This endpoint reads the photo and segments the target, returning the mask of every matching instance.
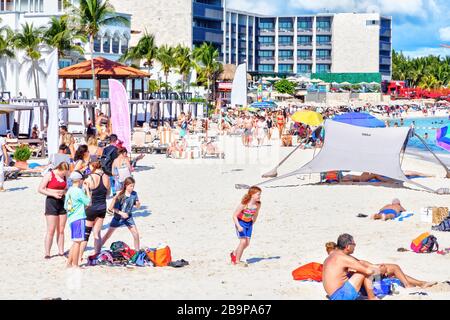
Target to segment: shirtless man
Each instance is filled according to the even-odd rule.
[[[244,121],[243,126],[244,124],[244,134],[243,132],[244,138],[244,146],[249,147],[250,145],[252,135],[253,123],[253,122],[250,116],[247,116]]]
[[[336,249],[332,251],[323,264],[323,286],[330,300],[356,300],[359,296],[359,291],[363,285],[367,288],[372,288],[373,276],[380,273],[380,268],[376,266],[367,266],[351,256],[356,245],[351,235],[347,234],[339,235]],[[369,300],[377,299],[373,294],[373,290],[367,290]],[[353,272],[350,277],[350,272]]]
[[[385,182],[393,182],[393,180],[379,175],[367,172],[364,172],[360,175],[345,175],[342,180],[344,182],[368,182],[373,179],[380,180],[378,181]]]
[[[371,216],[371,219],[378,220],[382,220],[386,221],[387,220],[394,219],[400,216],[402,211],[403,212],[407,210],[406,209],[402,207],[399,199],[394,199],[391,204],[389,204],[380,209],[379,213],[375,214]]]
[[[421,281],[413,278],[405,274],[399,265],[395,264],[386,264],[386,263],[375,265],[367,261],[359,260],[360,263],[368,267],[380,267],[380,273],[383,278],[396,278],[400,280],[405,288],[417,287],[426,288],[430,287],[438,283],[436,282],[431,282]],[[333,242],[328,242],[325,246],[328,256],[337,249],[337,244]],[[368,294],[374,290],[370,287],[365,289]]]

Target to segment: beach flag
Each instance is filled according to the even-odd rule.
[[[48,153],[49,157],[52,155],[57,154],[59,146],[59,115],[58,108],[59,110],[58,87],[58,50],[56,49],[51,52],[48,59],[47,70],[47,93],[48,115],[47,141]]]
[[[109,89],[110,99],[111,113],[112,131],[117,135],[119,140],[123,141],[123,146],[128,150],[126,151],[131,152],[131,133],[130,114],[128,102],[128,98],[126,90],[122,83],[118,81],[113,79],[109,79]]]

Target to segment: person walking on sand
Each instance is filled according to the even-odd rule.
[[[102,247],[118,227],[126,225],[130,231],[134,240],[134,248],[136,251],[140,250],[140,246],[139,233],[132,215],[132,211],[135,206],[138,210],[140,208],[141,204],[139,200],[138,195],[134,190],[135,184],[135,180],[131,177],[127,177],[124,182],[122,190],[112,199],[109,210],[114,212],[114,216],[111,221],[110,226],[106,234],[102,238]]]
[[[69,165],[65,162],[61,162],[56,168],[48,173],[43,177],[38,189],[38,192],[47,196],[45,204],[45,214],[47,225],[47,230],[45,238],[45,259],[50,259],[50,253],[54,235],[56,230],[57,235],[56,236],[59,252],[59,256],[64,256],[64,230],[67,219],[67,215],[64,206],[64,197],[67,186],[67,176],[69,173]]]
[[[256,222],[258,217],[261,206],[261,194],[262,190],[256,186],[252,186],[242,200],[233,215],[233,220],[239,240],[239,244],[235,251],[230,253],[231,259],[231,263],[234,265],[238,264],[247,265],[241,261],[241,258],[245,249],[249,247],[253,226]]]
[[[70,178],[73,184],[69,189],[65,197],[64,209],[66,209],[71,232],[71,238],[73,242],[72,246],[69,252],[67,263],[67,268],[73,267],[78,268],[81,260],[82,251],[80,249],[81,243],[85,241],[86,225],[86,218],[85,207],[90,204],[91,198],[86,194],[90,194],[88,188],[83,182],[83,177],[81,173],[75,171],[71,173]],[[80,188],[83,183],[83,189]]]
[[[101,169],[101,164],[99,160],[95,159],[96,160],[91,162],[91,168],[92,172],[85,181],[91,200],[91,205],[86,210],[86,230],[84,240],[81,245],[80,251],[80,255],[83,254],[89,240],[91,232],[93,232],[94,240],[94,246],[95,254],[100,254],[102,242],[101,235],[101,231],[103,226],[103,222],[106,215],[107,207],[106,199],[110,192],[110,179]]]

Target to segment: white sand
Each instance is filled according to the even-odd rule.
[[[154,268],[90,267],[75,273],[65,271],[65,258],[44,259],[43,241],[46,227],[43,213],[45,197],[37,194],[38,178],[27,178],[5,183],[11,191],[0,194],[1,211],[0,224],[2,262],[0,266],[0,299],[38,299],[60,297],[66,299],[325,299],[325,293],[321,283],[305,283],[292,280],[291,272],[300,265],[311,262],[322,262],[326,256],[323,243],[334,240],[343,232],[352,234],[357,242],[355,256],[376,263],[399,263],[407,274],[428,281],[449,281],[450,255],[399,253],[397,247],[409,248],[411,240],[423,232],[431,230],[431,225],[420,222],[419,209],[425,206],[450,206],[450,196],[441,196],[411,189],[368,186],[317,186],[318,174],[303,180],[294,177],[274,183],[280,187],[264,188],[262,198],[263,203],[260,217],[255,227],[251,244],[243,257],[251,262],[248,268],[230,266],[228,253],[238,245],[231,216],[245,191],[233,188],[236,183],[256,183],[261,181],[260,176],[271,167],[271,162],[260,165],[242,161],[232,162],[229,150],[225,163],[218,160],[194,161],[170,160],[161,155],[149,155],[138,164],[142,167],[154,165],[155,169],[136,173],[137,187],[144,209],[135,213],[135,220],[140,231],[142,245],[152,247],[163,241],[171,246],[173,259],[187,259],[191,264],[183,268]],[[385,222],[356,218],[357,213],[372,214],[396,196],[408,210],[417,214],[403,222]],[[434,188],[450,186],[449,180],[443,180],[444,170],[434,164],[407,157],[402,168],[440,175],[438,178],[418,179],[422,183]],[[388,299],[450,299],[450,290],[414,290],[428,292],[429,296],[413,296],[405,291]],[[312,151],[300,151],[279,170],[280,174],[288,172],[312,158]],[[273,156],[272,163],[289,152],[290,148],[263,147],[259,151],[263,157],[269,150]],[[132,245],[132,238],[127,229],[119,229],[112,237],[111,241],[122,240]],[[450,233],[434,232],[442,248],[450,247]],[[70,248],[69,231],[66,227],[66,249]],[[246,155],[239,143],[235,150],[240,155]],[[258,148],[251,148],[249,152],[255,159]],[[56,243],[51,252],[57,254]]]

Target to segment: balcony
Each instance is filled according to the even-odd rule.
[[[391,45],[386,43],[381,43],[380,46],[380,50],[383,51],[389,51],[390,53],[391,49]]]
[[[298,48],[311,48],[312,46],[312,42],[299,42],[298,44]]]
[[[275,62],[275,58],[273,57],[259,57],[258,60],[259,63],[264,64],[274,64]]]
[[[314,31],[313,30],[312,28],[298,28],[297,32],[299,33],[297,34],[310,34]]]
[[[274,42],[272,43],[261,43],[259,44],[259,48],[263,48],[266,49],[270,48],[274,49],[275,48],[275,44]]]
[[[292,56],[285,56],[283,57],[279,57],[278,59],[279,61],[284,63],[288,62],[292,62],[294,61],[294,57]]]
[[[380,32],[380,36],[387,37],[391,37],[391,29],[381,29]]]
[[[382,58],[384,57],[380,58],[380,64],[383,65],[391,65],[391,58]]]
[[[332,45],[331,41],[329,42],[317,42],[317,47],[331,47]]]
[[[260,34],[275,34],[275,28],[263,28],[261,29],[260,30]]]
[[[279,33],[285,34],[289,34],[294,32],[294,29],[292,28],[279,28]]]
[[[319,61],[322,62],[331,62],[332,58],[331,56],[317,56],[316,59],[319,63]]]
[[[331,28],[325,28],[317,27],[316,30],[317,33],[331,33]]]
[[[293,42],[280,42],[279,45],[280,48],[293,48],[294,44]]]
[[[306,62],[311,61],[312,61],[312,56],[299,56],[297,57],[298,61]]]

